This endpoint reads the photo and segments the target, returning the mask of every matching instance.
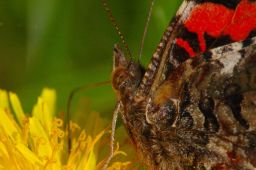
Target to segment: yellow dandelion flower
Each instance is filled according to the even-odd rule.
[[[22,106],[17,95],[11,92],[9,93],[3,90],[0,90],[0,169],[24,170],[22,169],[31,170],[60,170],[64,169],[71,170],[91,170],[100,169],[105,161],[103,160],[99,160],[100,141],[107,132],[103,130],[94,137],[87,134],[85,130],[81,130],[77,124],[71,122],[71,131],[80,133],[76,139],[75,135],[71,138],[72,143],[71,150],[67,160],[63,159],[65,154],[64,147],[67,134],[63,129],[63,120],[56,117],[55,112],[56,92],[51,89],[44,89],[36,104],[33,108],[31,115],[24,113]],[[109,166],[107,170],[123,170],[128,168],[131,163],[126,161],[124,162],[114,162]],[[125,155],[125,152],[119,151],[119,147],[117,147],[114,155]]]

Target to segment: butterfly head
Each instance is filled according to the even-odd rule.
[[[118,45],[115,45],[114,48],[113,64],[112,81],[112,85],[117,94],[119,98],[130,96],[135,92],[142,78],[144,71],[143,72],[143,67],[138,63],[126,58],[124,54]]]

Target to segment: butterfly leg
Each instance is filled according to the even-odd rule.
[[[120,111],[121,103],[118,103],[114,111],[112,119],[111,131],[110,142],[110,152],[108,157],[107,158],[106,162],[105,162],[103,167],[102,170],[106,170],[110,162],[114,155],[114,149],[115,133],[117,120],[119,111]]]

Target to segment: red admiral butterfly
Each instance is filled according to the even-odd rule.
[[[130,137],[142,162],[150,169],[170,170],[175,169],[256,169],[256,0],[185,0],[167,28],[146,70],[138,63],[127,59],[118,46],[114,46],[114,66],[112,80],[113,87],[116,92],[118,100],[114,118],[119,113]]]

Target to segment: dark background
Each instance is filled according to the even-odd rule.
[[[80,85],[89,84],[110,80],[111,76],[112,62],[112,51],[114,43],[119,43],[120,40],[104,10],[99,0],[28,0],[24,1],[18,0],[0,0],[0,88],[16,92],[19,96],[23,105],[25,112],[30,113],[41,91],[45,87],[55,88],[57,92],[57,112],[65,111],[68,96],[72,89]],[[146,0],[110,0],[109,5],[125,37],[134,57],[137,58],[150,1]],[[152,55],[161,37],[163,32],[180,4],[180,0],[157,0],[153,8],[153,13],[149,26],[149,30],[146,39],[142,59],[144,65],[146,66]],[[73,103],[73,108],[76,107],[76,101],[83,96],[92,108],[91,109],[99,111],[103,115],[109,115],[113,109],[115,102],[115,97],[110,85],[100,87],[96,87],[79,93]]]

